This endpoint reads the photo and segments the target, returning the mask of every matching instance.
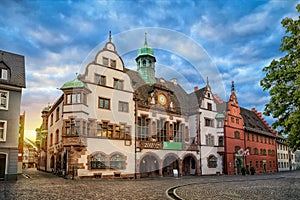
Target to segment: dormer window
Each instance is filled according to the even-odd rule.
[[[8,78],[8,70],[6,69],[0,69],[0,79],[7,80]]]

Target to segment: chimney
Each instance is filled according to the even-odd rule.
[[[195,86],[194,88],[194,92],[198,91],[198,86]]]

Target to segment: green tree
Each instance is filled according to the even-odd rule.
[[[288,134],[287,140],[290,147],[295,150],[300,148],[300,86],[300,46],[300,15],[298,19],[284,18],[281,23],[286,30],[285,35],[282,39],[280,50],[286,53],[285,56],[271,62],[269,66],[264,67],[263,70],[266,74],[260,83],[264,90],[268,90],[271,97],[269,103],[265,105],[264,114],[268,116],[272,115],[276,119],[272,127],[280,131],[278,132]],[[300,3],[296,7],[299,14],[300,12]]]

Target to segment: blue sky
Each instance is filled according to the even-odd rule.
[[[219,93],[223,100],[227,101],[229,97],[232,79],[235,83],[240,106],[250,109],[254,107],[261,112],[269,99],[268,93],[263,91],[258,82],[263,78],[262,68],[270,63],[271,59],[276,59],[284,55],[279,50],[281,39],[285,33],[280,22],[285,17],[297,17],[296,7],[297,1],[288,0],[262,1],[237,0],[203,1],[91,1],[4,1],[0,3],[0,49],[6,51],[24,55],[26,60],[26,71],[27,87],[23,92],[22,106],[21,110],[26,112],[26,130],[33,130],[41,125],[40,111],[49,103],[53,103],[62,93],[58,89],[66,82],[75,78],[75,74],[83,71],[85,64],[90,62],[97,51],[103,48],[102,44],[108,40],[108,31],[112,31],[113,40],[127,68],[135,69],[135,60],[137,49],[143,45],[145,31],[147,32],[148,44],[154,48],[156,59],[156,75],[166,79],[177,78],[180,84],[189,92],[193,91],[194,86],[203,87],[208,76],[214,93]],[[265,118],[271,123],[272,118]]]

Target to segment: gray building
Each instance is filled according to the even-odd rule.
[[[22,92],[22,88],[25,88],[25,71],[24,56],[11,53],[0,50],[0,180],[17,180],[18,154],[18,142],[19,128],[20,108]]]

